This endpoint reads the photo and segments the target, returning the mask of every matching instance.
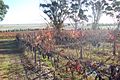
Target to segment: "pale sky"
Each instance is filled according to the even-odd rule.
[[[24,23],[22,24],[33,23],[44,23],[45,21],[41,16],[42,14],[44,17],[44,13],[43,15],[42,10],[41,12],[39,6],[41,0],[4,0],[5,4],[9,5],[9,8],[8,12],[5,17],[3,21],[1,22],[0,23],[5,24],[21,24]]]
[[[45,17],[45,13],[44,15],[43,13],[40,9],[39,7],[40,1],[44,1],[42,0],[4,0],[5,4],[9,5],[10,8],[9,8],[8,12],[5,17],[3,21],[1,22],[0,23],[1,24],[25,24],[40,23],[46,23],[46,22],[41,16],[41,15]],[[101,18],[100,23],[110,23],[112,22],[113,24],[113,19],[109,17],[106,17],[105,15]]]

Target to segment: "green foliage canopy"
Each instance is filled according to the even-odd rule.
[[[61,26],[66,19],[69,18],[73,19],[74,21],[79,19],[80,20],[87,20],[87,16],[85,14],[84,16],[84,11],[86,11],[82,9],[83,6],[82,5],[86,3],[86,0],[48,0],[51,2],[49,3],[40,3],[40,8],[42,8],[43,12],[47,15],[52,22],[55,28],[59,29],[63,26]]]
[[[106,12],[106,15],[109,15],[116,18],[116,19],[120,19],[120,1],[116,0],[109,0],[110,2],[111,3],[107,4],[107,6],[104,11],[105,14]]]
[[[40,6],[45,14],[47,15],[53,24],[55,28],[59,29],[63,26],[61,26],[66,18],[67,18],[69,14],[69,9],[68,11],[69,7],[67,0],[56,0],[58,1],[54,0],[56,1],[50,0],[50,3],[44,3],[46,4],[40,3]]]
[[[6,15],[8,8],[9,10],[9,6],[8,5],[4,4],[3,0],[0,0],[0,21],[2,21],[5,16],[5,13]]]

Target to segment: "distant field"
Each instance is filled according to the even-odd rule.
[[[31,31],[23,31],[11,32],[0,32],[0,39],[15,39],[16,34],[20,33],[24,33],[35,32],[40,31],[38,30],[35,30]]]
[[[6,39],[11,38],[15,38],[16,34],[16,32],[0,32],[0,39],[5,39],[8,38]]]

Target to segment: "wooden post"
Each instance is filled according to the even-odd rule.
[[[39,63],[40,73],[39,76],[40,74],[39,80],[41,80],[41,61],[39,57]],[[39,54],[39,56],[40,56],[40,55]]]
[[[113,46],[113,55],[116,55],[116,41],[114,39]]]
[[[83,59],[83,48],[81,44],[80,47],[80,59]]]

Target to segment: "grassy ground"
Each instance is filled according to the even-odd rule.
[[[23,77],[24,79],[23,75],[24,77],[23,71],[23,67],[21,66],[20,57],[19,58],[20,53],[18,49],[15,41],[13,40],[8,39],[7,41],[7,39],[5,40],[1,39],[3,40],[0,40],[0,80],[24,80]]]
[[[22,53],[18,51],[20,50],[18,50],[16,42],[12,39],[13,40],[7,39],[3,39],[1,40],[0,41],[0,80],[25,80],[24,77],[24,73],[23,66],[21,64],[19,55]],[[111,59],[107,62],[104,64],[120,64],[119,59],[118,61],[117,56],[113,56],[110,54],[106,55],[93,53],[97,50],[99,49],[97,49],[93,51],[84,51],[83,58],[84,56],[84,60],[95,62],[99,62],[103,61],[103,62],[109,57],[111,57]],[[63,49],[65,50],[65,54],[70,56],[70,57],[74,56],[75,58],[79,58],[79,50],[73,49],[67,48],[69,49]],[[66,76],[66,78],[71,76],[71,73],[67,73],[67,75],[63,70],[60,74],[60,76],[65,78]],[[42,59],[44,63],[45,63],[49,66],[47,67],[51,67],[52,69],[52,65],[51,62],[47,59]],[[61,58],[60,62],[60,66],[64,66],[66,64],[67,60]],[[74,80],[78,80],[78,78],[81,78],[79,77],[83,75],[77,75],[77,73],[75,73],[75,75],[76,79]],[[94,76],[89,76],[89,80],[94,80],[93,77]],[[30,59],[32,55],[28,54],[30,55],[27,54],[27,55]],[[60,48],[59,48],[58,51],[62,49]],[[58,72],[59,74],[59,69]],[[57,75],[57,70],[56,73]],[[65,69],[64,67],[63,69]]]
[[[59,67],[61,67],[61,69],[56,70],[56,75],[62,79],[65,80],[63,79],[70,78],[72,76],[70,72],[66,73],[65,68],[66,70],[65,65],[68,60],[65,60],[65,59],[61,57],[60,60]],[[94,62],[99,62],[103,61],[103,62],[111,55],[105,55],[107,56],[100,55],[93,53],[86,53],[88,54],[84,54],[84,60],[89,61],[87,60]],[[51,67],[52,69],[51,60],[50,62],[47,58],[43,59],[42,58],[41,56],[41,60]],[[84,75],[80,74],[79,76],[77,72],[74,72],[74,75],[75,79],[73,80],[80,80],[80,78]],[[111,58],[107,63],[103,63],[106,65],[109,64],[113,64],[114,63],[118,64],[116,61],[116,59],[113,61],[112,57],[113,58],[112,56]],[[65,49],[66,51],[64,52],[71,52],[70,54],[72,57],[72,53],[73,53],[75,57],[76,55],[75,56],[76,50],[72,50],[68,49],[70,50]],[[32,61],[33,60],[29,58],[32,58],[32,54],[28,52],[26,52],[26,56]],[[95,75],[93,74],[89,76],[88,79],[89,80],[94,80]],[[104,80],[108,80],[109,79],[105,77],[106,79]],[[39,58],[37,54],[37,58],[38,57],[37,59]],[[101,67],[104,68],[106,67]]]
[[[101,48],[97,49],[97,48],[89,50],[84,50],[83,53],[83,61],[89,61],[93,63],[91,64],[96,63],[98,63],[103,62],[105,66],[100,66],[102,67],[99,69],[103,70],[101,69],[107,69],[109,64],[110,66],[111,64],[115,65],[119,65],[120,63],[119,56],[118,58],[119,54],[118,54],[115,56],[112,55],[112,51],[111,53],[108,52],[112,50],[110,46],[110,48],[106,47],[104,47],[104,52],[103,49]],[[63,49],[65,53],[65,55],[71,56],[69,57],[79,58],[80,54],[79,52],[81,52],[77,49],[63,48],[59,48],[56,50],[61,51],[59,50]],[[62,63],[59,65],[65,65],[66,63],[67,62],[63,59],[62,58],[60,62]],[[94,76],[93,78],[94,75],[90,75],[92,76],[89,76],[88,80],[94,80]],[[69,78],[71,74],[68,74],[68,75],[62,72],[61,76],[62,74],[64,77],[67,76],[65,77],[69,76]],[[75,74],[76,79],[74,80],[78,80],[79,79],[81,75],[77,75]],[[104,53],[98,54],[97,55],[98,50],[99,52],[103,52]],[[107,76],[106,78],[105,76],[105,80],[108,80]],[[110,59],[107,61],[106,61],[109,57]]]

